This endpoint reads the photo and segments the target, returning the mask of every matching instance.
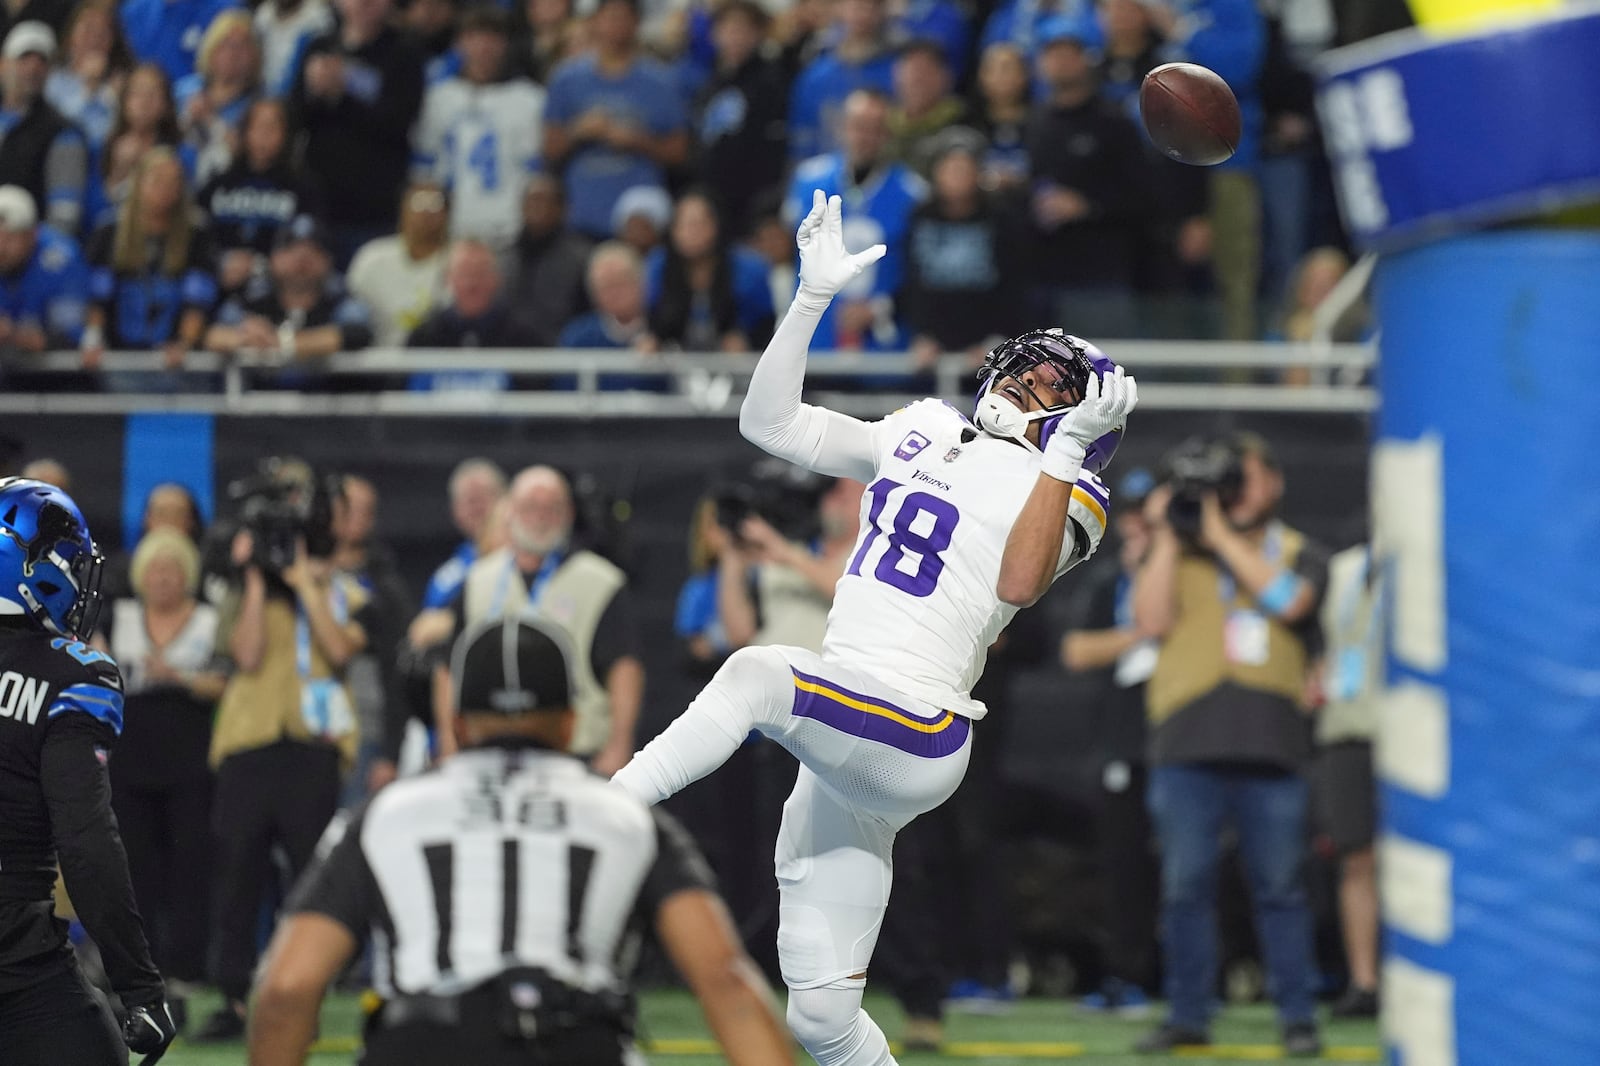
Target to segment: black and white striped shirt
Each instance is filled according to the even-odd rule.
[[[370,933],[375,949],[373,983],[380,995],[452,995],[474,988],[512,966],[540,967],[568,986],[592,992],[626,990],[643,929],[667,898],[679,890],[712,887],[711,873],[691,840],[670,816],[654,811],[591,772],[575,758],[526,744],[502,743],[464,751],[436,770],[386,787],[343,827],[332,828],[290,902],[290,911],[323,913],[345,925],[360,940]]]

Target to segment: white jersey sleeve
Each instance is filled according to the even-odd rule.
[[[461,93],[453,80],[431,86],[425,94],[422,112],[412,134],[412,179],[418,181],[437,181],[447,183],[447,167],[442,157],[449,125],[459,110]]]

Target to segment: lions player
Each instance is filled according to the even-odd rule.
[[[1093,552],[1104,532],[1108,497],[1095,473],[1107,462],[1136,399],[1135,381],[1081,341],[1054,330],[1025,334],[991,351],[974,422],[938,399],[921,400],[873,424],[800,403],[807,347],[816,323],[834,294],[885,252],[881,244],[851,256],[843,248],[839,198],[818,193],[799,231],[800,285],[792,306],[756,368],[741,414],[741,433],[771,453],[824,474],[865,480],[862,532],[837,588],[821,655],[781,646],[736,651],[687,710],[616,775],[615,781],[650,804],[659,802],[722,764],[753,728],[784,745],[803,763],[784,813],[775,857],[781,897],[778,946],[791,1028],[820,1066],[879,1066],[893,1062],[884,1035],[861,1008],[866,972],[889,896],[895,832],[954,793],[967,765],[973,725],[987,710],[969,696],[988,648],[1020,606],[1035,602],[1061,573]]]
[[[159,975],[151,960],[132,892],[124,851],[111,810],[106,756],[122,726],[122,684],[117,666],[109,657],[85,645],[98,608],[99,556],[76,504],[64,492],[42,482],[12,477],[0,481],[0,1058],[9,1066],[106,1066],[127,1062],[127,1048],[147,1054],[147,1063],[157,1060],[176,1034]],[[80,919],[99,947],[107,974],[127,1013],[120,1035],[107,1008],[85,982],[66,938],[66,923],[55,916],[52,895],[58,861]]]

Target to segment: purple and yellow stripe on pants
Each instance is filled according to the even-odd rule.
[[[793,670],[796,692],[792,713],[796,716],[814,719],[842,732],[887,745],[916,756],[926,758],[941,758],[960,751],[970,734],[970,721],[948,710],[933,719],[925,718],[880,699],[846,689],[824,678]]]

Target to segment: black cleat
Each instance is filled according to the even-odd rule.
[[[208,1017],[198,1030],[189,1039],[189,1043],[200,1044],[226,1043],[242,1040],[246,1032],[246,1023],[243,1004],[226,1003]]]
[[[1165,1023],[1140,1040],[1134,1047],[1134,1051],[1141,1054],[1149,1054],[1169,1052],[1181,1047],[1208,1046],[1211,1042],[1208,1031],[1180,1027],[1169,1023]]]
[[[1362,989],[1352,986],[1330,1007],[1330,1016],[1334,1018],[1347,1019],[1367,1019],[1376,1018],[1379,1013],[1379,1001],[1376,991]]]
[[[1323,1047],[1314,1021],[1293,1022],[1285,1026],[1283,1033],[1283,1044],[1287,1057],[1320,1057]]]

